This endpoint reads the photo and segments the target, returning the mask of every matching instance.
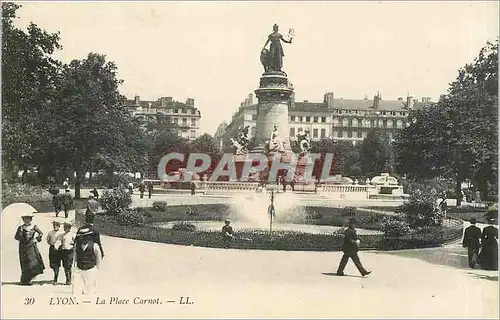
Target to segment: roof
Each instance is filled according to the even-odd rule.
[[[374,110],[374,100],[354,99],[334,99],[332,107],[334,109],[340,109],[363,110]],[[386,110],[390,111],[399,110],[406,110],[405,106],[402,101],[394,100],[379,100],[379,107],[375,110]],[[414,109],[418,109],[423,108],[424,104],[420,102],[416,102],[413,106]]]
[[[290,108],[290,111],[307,112],[320,112],[331,113],[332,109],[328,107],[325,103],[320,103],[300,102],[294,102],[294,107]]]
[[[143,108],[148,108],[151,104],[151,107],[158,108],[172,109],[183,108],[193,109],[197,110],[197,108],[178,101],[169,102],[166,106],[162,106],[159,101],[139,101],[139,105]],[[135,104],[135,100],[126,100],[125,104],[127,108],[128,107],[133,107],[135,108],[139,106]]]

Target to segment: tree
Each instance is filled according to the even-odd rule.
[[[58,156],[76,173],[75,190],[75,197],[80,197],[80,186],[86,170],[93,164],[98,164],[101,168],[111,171],[131,170],[140,150],[133,149],[136,145],[135,135],[140,131],[124,106],[125,98],[119,93],[118,88],[122,81],[116,78],[117,67],[114,63],[106,61],[104,55],[90,53],[85,60],[74,60],[69,64],[64,66],[63,75],[63,81],[59,95],[60,108],[51,115],[57,122],[57,132],[55,140],[59,148]]]
[[[395,145],[397,152],[396,160],[398,171],[419,178],[444,177],[454,179],[456,184],[457,206],[461,201],[461,183],[467,179],[473,179],[485,198],[490,188],[498,191],[497,180],[498,156],[497,147],[498,131],[498,40],[495,44],[489,43],[482,49],[473,63],[467,65],[460,69],[456,81],[451,83],[447,94],[443,96],[437,104],[422,110],[414,112],[411,116],[413,120],[409,127],[405,128],[397,138]]]
[[[2,130],[2,138],[3,164],[11,173],[37,166],[39,174],[53,172],[57,160],[54,156],[54,146],[51,138],[54,134],[54,129],[49,110],[54,109],[59,81],[60,62],[51,57],[54,51],[63,47],[59,44],[59,33],[51,34],[39,28],[36,24],[30,23],[26,32],[14,26],[13,22],[16,17],[16,11],[21,7],[13,3],[2,3]]]
[[[369,132],[361,144],[359,152],[361,171],[366,175],[370,177],[376,176],[383,172],[392,173],[392,147],[389,142],[388,139],[375,129]]]

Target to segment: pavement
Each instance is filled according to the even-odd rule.
[[[2,218],[2,311],[1,318],[69,318],[73,319],[94,318],[268,318],[278,317],[295,318],[410,318],[498,318],[498,274],[494,272],[462,269],[430,263],[417,259],[376,252],[361,252],[360,257],[366,268],[374,272],[363,279],[350,261],[347,265],[345,277],[334,276],[342,252],[299,252],[221,249],[181,246],[101,236],[106,255],[99,271],[99,290],[97,295],[86,299],[72,298],[69,286],[48,284],[52,277],[52,270],[47,270],[34,281],[39,283],[29,287],[18,286],[20,272],[16,242],[13,238],[17,220]],[[51,229],[52,213],[38,213],[34,221],[45,234]],[[44,240],[38,246],[48,269],[48,246]],[[150,303],[157,302],[162,304],[136,304],[142,300]]]

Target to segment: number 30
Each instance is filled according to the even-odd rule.
[[[33,305],[35,302],[35,298],[31,297],[29,298],[25,298],[25,302],[24,305]]]

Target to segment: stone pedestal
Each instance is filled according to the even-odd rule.
[[[289,126],[288,109],[290,97],[294,89],[290,85],[286,73],[282,72],[266,72],[261,76],[259,89],[254,91],[258,100],[257,123],[256,122],[255,148],[250,152],[265,152],[266,148],[266,142],[271,139],[275,124],[278,128],[279,136],[283,143],[285,151],[291,151],[289,135]]]

